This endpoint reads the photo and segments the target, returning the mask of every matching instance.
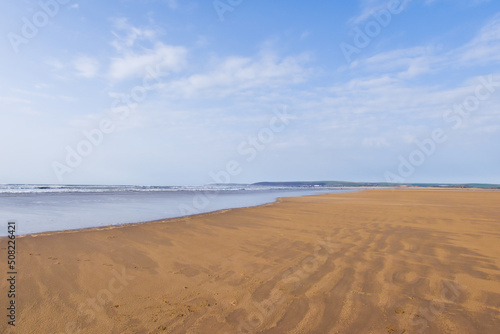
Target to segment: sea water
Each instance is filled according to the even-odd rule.
[[[0,236],[7,236],[7,222],[15,220],[18,235],[96,227],[141,222],[178,217],[194,214],[211,212],[224,209],[254,206],[276,201],[280,197],[289,197],[311,195],[324,193],[352,191],[345,190],[290,187],[268,187],[248,185],[220,185],[180,187],[150,186],[115,186],[31,185],[0,185],[0,227]]]

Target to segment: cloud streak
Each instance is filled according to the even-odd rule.
[[[145,50],[143,53],[139,54],[131,52],[122,57],[116,57],[111,59],[110,69],[108,74],[111,79],[116,80],[126,79],[132,77],[139,77],[144,75],[145,70],[149,67],[158,67],[167,72],[177,72],[183,69],[186,63],[187,49],[180,46],[165,45],[159,41],[152,49]]]

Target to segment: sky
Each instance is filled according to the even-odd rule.
[[[270,181],[323,180],[455,183],[475,182],[500,184],[500,1],[491,0],[361,0],[297,1],[229,0],[205,1],[159,0],[83,1],[61,0],[0,1],[0,183],[182,185]]]

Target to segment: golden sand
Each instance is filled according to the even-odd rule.
[[[17,319],[15,332],[8,328],[5,315],[1,314],[0,332],[33,333],[301,333],[500,333],[500,191],[449,191],[375,190],[283,199],[278,202],[258,207],[227,210],[211,214],[110,228],[46,234],[18,238]],[[6,315],[8,281],[0,282],[0,302]],[[6,238],[1,238],[0,243],[6,268]]]

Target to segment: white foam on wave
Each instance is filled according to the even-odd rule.
[[[164,192],[187,191],[254,191],[277,190],[294,189],[291,187],[260,186],[243,184],[233,185],[215,185],[193,186],[113,186],[91,185],[60,185],[14,184],[0,185],[0,194],[14,194],[59,193],[96,193],[119,192]]]

